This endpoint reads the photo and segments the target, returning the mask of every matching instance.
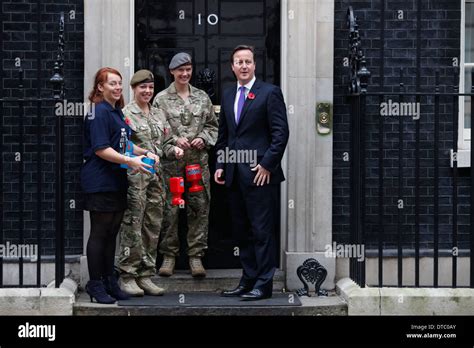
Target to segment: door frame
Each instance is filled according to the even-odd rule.
[[[92,83],[92,77],[99,67],[106,66],[115,66],[123,73],[124,85],[127,85],[134,72],[135,62],[135,0],[104,0],[100,1],[92,0],[84,0],[84,49],[87,57],[84,67],[84,100],[87,100],[89,90]],[[281,39],[280,52],[280,68],[281,88],[286,101],[288,103],[288,38],[288,18],[287,13],[289,0],[280,0],[280,35]],[[287,263],[285,252],[288,247],[288,181],[284,181],[281,185],[280,210],[280,268],[285,271]],[[118,35],[112,30],[97,33],[97,28],[103,26],[107,21],[104,16],[109,14],[113,7],[121,24],[125,23],[129,25],[128,36],[121,33],[119,43],[116,39]],[[83,239],[83,252],[81,257],[80,272],[81,284],[85,284],[89,278],[87,267],[86,247],[90,229],[89,213],[84,210]],[[288,179],[288,157],[286,151],[282,160],[282,167],[284,174]],[[124,89],[124,97],[127,99],[131,93],[131,88]],[[122,29],[122,27],[118,27],[117,21],[109,23],[113,28]],[[122,44],[128,39],[129,46],[127,50]],[[124,55],[127,62],[123,61]]]
[[[280,38],[281,42],[280,49],[280,74],[281,88],[286,101],[287,99],[287,56],[286,52],[288,52],[288,19],[286,13],[286,9],[288,4],[288,0],[280,0]],[[285,250],[287,250],[287,237],[288,231],[287,227],[288,207],[288,190],[287,181],[283,181],[281,185],[280,210],[280,250],[279,265],[280,269],[284,269],[285,265]],[[130,23],[133,23],[130,27],[130,76],[132,76],[134,72],[135,42],[134,36],[135,34],[135,0],[130,0]],[[285,153],[282,160],[282,167],[285,177],[288,177],[288,167],[287,152]]]

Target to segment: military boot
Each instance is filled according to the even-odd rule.
[[[201,259],[200,257],[190,257],[189,260],[189,264],[191,272],[193,277],[204,277],[206,276],[206,272],[202,264]]]
[[[166,277],[170,276],[174,273],[175,263],[175,257],[166,255],[164,255],[163,262],[159,270],[158,274],[161,276],[166,276]]]
[[[137,284],[134,278],[130,277],[125,278],[121,277],[120,280],[120,287],[122,291],[132,296],[144,296],[144,292]]]
[[[144,290],[145,294],[150,295],[159,296],[164,294],[165,290],[162,288],[153,283],[150,277],[142,277],[137,279],[137,284],[140,288]]]

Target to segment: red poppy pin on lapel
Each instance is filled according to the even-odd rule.
[[[129,118],[125,118],[124,120],[127,125],[130,125],[131,122]]]
[[[248,99],[252,100],[255,99],[255,94],[251,92],[248,94]]]

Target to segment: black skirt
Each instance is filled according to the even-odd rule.
[[[89,193],[85,193],[84,206],[84,210],[102,212],[111,212],[124,211],[127,206],[127,191],[119,191],[117,192],[105,192]]]

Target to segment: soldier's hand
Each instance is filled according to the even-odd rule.
[[[181,137],[183,138],[178,138],[176,142],[178,146],[182,149],[187,150],[185,149],[190,149],[191,147],[190,143],[189,143],[187,138]]]
[[[153,159],[155,162],[155,164],[158,164],[160,160],[159,156],[153,153],[149,152],[147,155],[147,157]]]
[[[225,180],[224,179],[220,179],[223,177],[224,171],[223,169],[217,169],[214,175],[214,179],[216,183],[221,185],[225,184]]]
[[[155,154],[150,152],[150,153],[147,154],[147,158],[148,157],[154,160],[155,162],[154,167],[155,171],[158,171],[159,166],[160,158],[159,156]]]
[[[202,138],[198,137],[192,140],[191,145],[192,146],[198,149],[203,149],[205,146],[204,140]]]
[[[183,158],[184,154],[184,151],[180,148],[176,146],[174,147],[175,155],[176,159],[180,159]]]

